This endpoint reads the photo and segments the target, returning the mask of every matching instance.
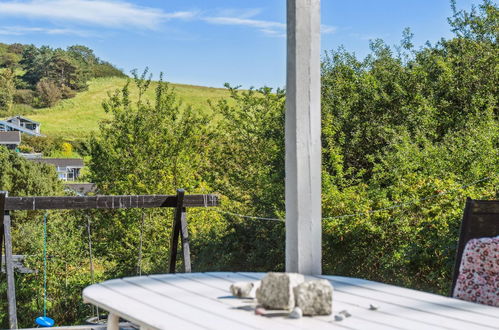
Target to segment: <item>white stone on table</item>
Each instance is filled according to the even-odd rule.
[[[271,272],[262,278],[260,287],[256,291],[256,297],[259,304],[268,309],[287,310],[292,310],[295,306],[295,300],[293,288],[303,282],[304,282],[304,275],[293,273],[275,273]]]
[[[302,317],[303,316],[303,312],[302,312],[301,308],[297,307],[295,307],[289,315],[289,318],[296,319],[298,319]]]
[[[256,291],[259,286],[260,286],[261,282],[259,281],[255,281],[253,282],[236,282],[232,284],[231,283],[230,290],[231,292],[234,296],[242,298],[255,298],[256,296]]]
[[[332,312],[332,304],[333,288],[329,281],[325,280],[314,280],[305,282],[304,282],[295,287],[294,290],[296,305],[302,309],[304,315],[330,315]]]

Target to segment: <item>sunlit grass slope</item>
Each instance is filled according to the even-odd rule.
[[[112,93],[117,89],[121,89],[126,83],[126,78],[101,78],[90,81],[88,90],[77,94],[74,98],[61,101],[55,106],[50,108],[38,109],[34,114],[30,114],[28,117],[42,123],[41,129],[43,134],[51,136],[59,136],[68,139],[80,138],[98,130],[98,125],[101,120],[110,117],[104,111],[102,107],[102,102],[108,97],[108,93]],[[184,105],[190,105],[197,109],[210,112],[208,100],[215,101],[228,97],[229,93],[224,89],[197,86],[176,84],[170,84],[174,88],[178,95]],[[147,93],[147,97],[154,101],[154,90],[157,83],[153,82],[150,87]],[[136,94],[136,88],[131,88],[131,93],[132,99]],[[133,86],[132,82],[129,86]]]

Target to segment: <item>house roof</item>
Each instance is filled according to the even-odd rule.
[[[21,140],[21,135],[19,131],[8,131],[6,132],[0,132],[0,144],[20,144]]]
[[[38,122],[33,120],[26,117],[20,115],[16,115],[16,116],[9,117],[3,120],[8,121],[9,121],[17,118],[26,121],[37,124],[41,124]]]
[[[4,125],[13,129],[30,135],[37,136],[43,136],[43,135],[34,131],[12,123],[5,120],[0,120],[0,124]]]
[[[51,164],[60,167],[84,167],[84,164],[83,159],[73,158],[40,158],[36,159],[30,159],[33,161],[41,163]]]

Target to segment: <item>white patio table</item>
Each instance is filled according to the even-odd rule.
[[[250,281],[262,278],[265,273],[212,273],[171,274],[144,276],[110,280],[87,287],[83,292],[83,300],[109,312],[108,329],[117,329],[119,317],[131,322],[145,329],[332,329],[467,329],[499,329],[499,308],[481,305],[441,296],[361,279],[336,276],[316,276],[328,280],[334,285],[333,302],[333,315],[327,316],[304,317],[300,319],[291,319],[282,311],[270,311],[265,316],[255,315],[254,310],[256,302],[251,299],[240,299],[232,297],[229,290],[230,284],[237,281]],[[335,322],[334,315],[345,309],[351,316]],[[370,305],[375,305],[376,310],[370,309]]]

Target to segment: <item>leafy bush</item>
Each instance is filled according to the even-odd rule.
[[[25,153],[32,153],[34,152],[34,148],[28,145],[20,145],[18,148],[20,152]]]
[[[27,89],[18,89],[14,91],[13,99],[14,103],[21,104],[33,105],[35,100],[36,94],[33,90]]]
[[[39,106],[44,107],[50,107],[56,104],[62,97],[62,93],[60,88],[50,79],[44,78],[37,83],[36,88],[38,98],[38,102]]]
[[[61,98],[63,99],[67,99],[72,98],[76,96],[76,91],[75,91],[69,87],[65,85],[62,85],[60,89],[61,91]]]
[[[42,153],[47,155],[52,153],[58,150],[61,150],[62,145],[64,141],[61,137],[56,137],[44,136],[46,137],[29,136],[25,135],[27,136],[23,136],[22,145],[26,145],[33,148],[34,152],[38,153]]]
[[[497,8],[486,1],[482,4],[480,13],[455,12],[450,22],[458,37],[416,51],[411,48],[410,33],[406,32],[401,48],[407,51],[395,55],[381,40],[372,42],[372,54],[362,62],[342,49],[328,53],[322,65],[323,155],[323,215],[332,218],[324,221],[324,256],[324,271],[342,275],[357,276],[447,294],[449,289],[459,225],[466,196],[485,199],[499,198],[497,192],[499,165],[497,154],[499,146],[499,126],[497,114],[498,76],[490,71],[499,56],[498,48],[487,28],[497,29],[497,20],[490,19],[490,15],[497,15]],[[402,207],[384,209],[395,204]],[[348,217],[340,217],[346,214],[356,214]],[[469,183],[475,183],[468,187],[462,187]]]

